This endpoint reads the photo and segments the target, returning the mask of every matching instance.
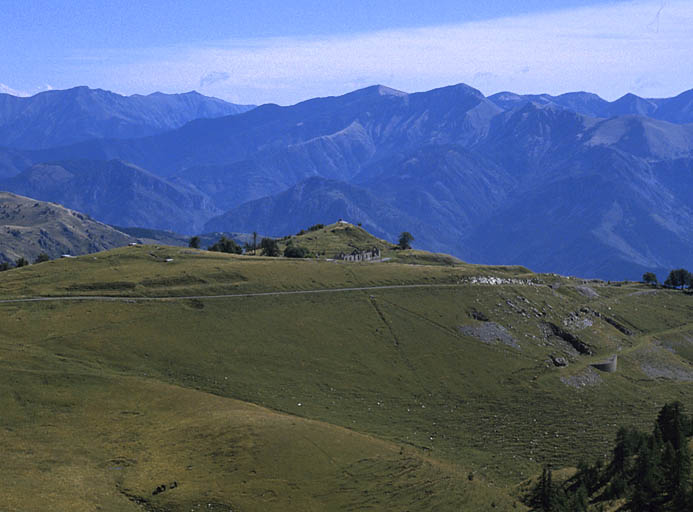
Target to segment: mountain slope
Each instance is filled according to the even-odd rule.
[[[7,146],[19,149],[39,149],[64,145],[95,138],[133,138],[159,133],[177,128],[194,119],[219,117],[248,111],[252,106],[236,105],[214,98],[205,97],[195,92],[180,94],[161,94],[122,96],[105,90],[77,87],[72,89],[43,92],[31,97],[17,97],[0,93],[0,146]]]
[[[382,201],[368,190],[341,182],[317,177],[312,177],[276,195],[248,202],[206,223],[205,231],[227,231],[260,232],[278,236],[294,233],[311,225],[344,219],[354,224],[359,223],[366,229],[377,237],[392,240],[396,239],[400,232],[407,230],[422,232],[422,224],[394,206]],[[422,234],[422,243],[426,246],[426,238]]]
[[[77,255],[100,251],[125,245],[135,239],[110,227],[95,221],[83,214],[52,203],[39,201],[5,192],[0,192],[0,261],[13,262],[21,256],[32,262],[40,253],[45,253],[52,258],[57,258],[64,254]]]
[[[202,223],[219,212],[205,196],[179,185],[172,184],[135,166],[114,160],[110,161],[72,161],[49,164],[36,164],[19,175],[0,183],[7,190],[42,200],[55,202],[86,213],[101,222],[126,226],[144,226],[188,233],[196,232]]]
[[[561,168],[561,175],[536,184],[524,193],[518,195],[477,227],[464,243],[469,249],[468,258],[496,264],[523,264],[536,271],[551,271],[559,267],[565,274],[616,280],[626,278],[637,280],[645,271],[652,270],[664,276],[670,269],[693,264],[693,210],[685,197],[678,197],[673,191],[677,183],[685,190],[693,190],[693,177],[690,160],[681,160],[677,166],[659,170],[649,164],[612,148],[598,147],[581,154],[574,162]]]

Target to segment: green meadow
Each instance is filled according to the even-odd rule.
[[[521,488],[547,464],[566,468],[607,456],[619,425],[634,425],[647,430],[663,403],[677,399],[693,410],[693,296],[634,283],[607,283],[531,273],[525,268],[470,265],[415,251],[393,251],[390,262],[354,263],[231,255],[166,246],[138,246],[40,264],[0,273],[0,447],[0,510],[225,510],[523,510]],[[617,372],[605,373],[590,366],[618,355]],[[312,241],[330,251],[341,246],[332,238]],[[54,300],[6,302],[41,297]]]

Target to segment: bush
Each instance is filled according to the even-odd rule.
[[[303,247],[291,245],[288,245],[284,251],[284,256],[290,258],[304,258],[309,257],[310,253],[309,250]]]
[[[190,238],[188,246],[191,248],[198,249],[200,248],[200,237],[198,236],[194,236]]]
[[[310,227],[309,227],[308,231],[316,231],[324,228],[325,227],[324,224],[316,224]]]
[[[7,262],[3,262],[1,263],[0,264],[0,271],[5,271],[10,269],[10,264]]]
[[[19,268],[20,267],[28,266],[29,264],[28,260],[27,260],[23,257],[19,257],[15,262],[15,266]]]
[[[40,263],[50,261],[50,257],[45,253],[40,253],[36,258],[34,262],[35,263]]]

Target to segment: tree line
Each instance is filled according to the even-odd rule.
[[[666,287],[684,289],[684,288],[693,289],[693,274],[684,268],[671,270],[667,278],[663,284]],[[645,272],[641,280],[645,283],[653,285],[658,285],[659,283],[656,274],[652,272]]]
[[[623,427],[618,431],[609,463],[599,460],[592,465],[580,462],[577,472],[565,481],[556,481],[551,468],[545,467],[538,481],[525,498],[526,504],[536,511],[557,512],[585,512],[589,510],[605,510],[607,505],[615,501],[625,502],[618,510],[634,512],[659,511],[693,512],[693,483],[691,479],[691,455],[688,441],[693,435],[693,417],[687,416],[681,403],[675,402],[666,405],[660,410],[651,433],[643,433],[634,428]]]
[[[5,261],[0,263],[0,271],[4,271],[9,270],[13,268],[18,268],[27,266],[31,263],[24,257],[18,257],[13,263]],[[33,263],[36,264],[48,261],[50,261],[49,255],[45,253],[40,253],[35,259]]]
[[[291,258],[309,258],[317,256],[307,248],[296,243],[291,236],[287,236],[281,239],[286,241],[286,246],[283,252],[280,249],[276,239],[265,237],[262,238],[259,244],[257,242],[257,232],[252,232],[253,240],[252,244],[247,242],[242,246],[232,239],[223,235],[217,242],[207,248],[207,250],[234,254],[251,254],[256,255],[259,248],[261,255],[265,256],[276,257],[281,255]],[[403,250],[411,248],[411,244],[414,240],[414,236],[410,233],[405,231],[400,234],[398,241],[397,248]],[[302,229],[295,236],[299,236],[312,232],[325,228],[324,224],[315,224],[306,230]],[[199,249],[201,244],[201,238],[198,236],[194,236],[189,239],[189,247]]]

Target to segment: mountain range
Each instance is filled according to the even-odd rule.
[[[149,95],[124,96],[108,91],[81,86],[70,89],[45,91],[30,97],[17,97],[7,94],[0,94],[0,146],[22,149],[40,149],[68,144],[96,138],[132,138],[156,134],[178,128],[195,119],[217,117],[249,111],[253,106],[232,104],[216,98],[206,97],[196,92],[181,94],[154,93]]]
[[[48,147],[40,143],[27,150],[16,144],[0,153],[0,188],[82,209],[97,219],[118,225],[171,229],[190,234],[201,231],[259,232],[280,236],[319,222],[331,222],[340,217],[360,223],[379,236],[392,240],[404,229],[415,234],[415,246],[453,254],[470,262],[525,265],[532,269],[608,279],[639,278],[644,271],[666,272],[674,267],[693,266],[693,212],[690,200],[693,184],[693,90],[668,99],[648,99],[629,94],[611,103],[591,93],[570,93],[558,96],[500,93],[487,97],[477,90],[463,84],[411,94],[376,85],[337,97],[317,98],[286,107],[269,104],[241,113],[191,121],[181,127],[141,137],[133,131]]]

